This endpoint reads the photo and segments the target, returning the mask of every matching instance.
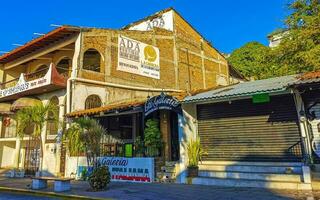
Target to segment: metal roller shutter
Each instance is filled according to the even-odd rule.
[[[251,99],[246,100],[234,101],[231,104],[227,102],[212,104],[197,105],[198,125],[199,135],[206,154],[202,159],[206,161],[223,160],[248,161],[283,161],[287,162],[294,161],[301,161],[302,157],[299,125],[293,97],[288,95],[283,96],[271,97],[270,103],[257,104],[253,104]]]

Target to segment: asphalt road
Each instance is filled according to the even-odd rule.
[[[26,194],[20,193],[16,193],[6,192],[0,191],[0,200],[60,200],[60,198],[56,198],[41,196],[37,196]]]

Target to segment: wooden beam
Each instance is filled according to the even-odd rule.
[[[15,60],[16,61],[14,61],[7,63],[4,65],[5,69],[10,69],[17,66],[42,56],[47,54],[53,51],[58,50],[70,44],[75,42],[77,38],[77,36],[72,36],[74,37],[68,38],[51,46],[44,49],[41,49],[31,54]]]
[[[52,60],[52,58],[50,57],[38,57],[34,59],[41,60]]]

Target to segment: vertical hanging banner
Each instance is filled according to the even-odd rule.
[[[159,61],[160,53],[158,48],[154,46],[126,37],[119,35],[118,40],[118,63],[117,70],[136,74],[157,79],[160,79],[160,63]]]

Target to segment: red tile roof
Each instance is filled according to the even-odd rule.
[[[315,79],[320,78],[320,71],[316,71],[312,72],[308,72],[303,74],[299,76],[298,75],[298,79],[303,80]]]
[[[10,52],[0,56],[0,63],[5,63],[9,62],[26,55],[44,47],[57,41],[68,37],[81,31],[78,27],[66,26],[62,26],[58,28],[57,28],[50,32],[42,36],[30,41],[22,46],[19,47]]]
[[[137,107],[142,105],[146,102],[145,101],[139,100],[134,100],[131,102],[124,102],[112,104],[108,104],[110,105],[95,108],[78,111],[76,111],[66,114],[66,117],[78,117],[88,115],[93,115],[98,114],[101,112],[105,112],[110,111],[123,109],[128,108]]]

